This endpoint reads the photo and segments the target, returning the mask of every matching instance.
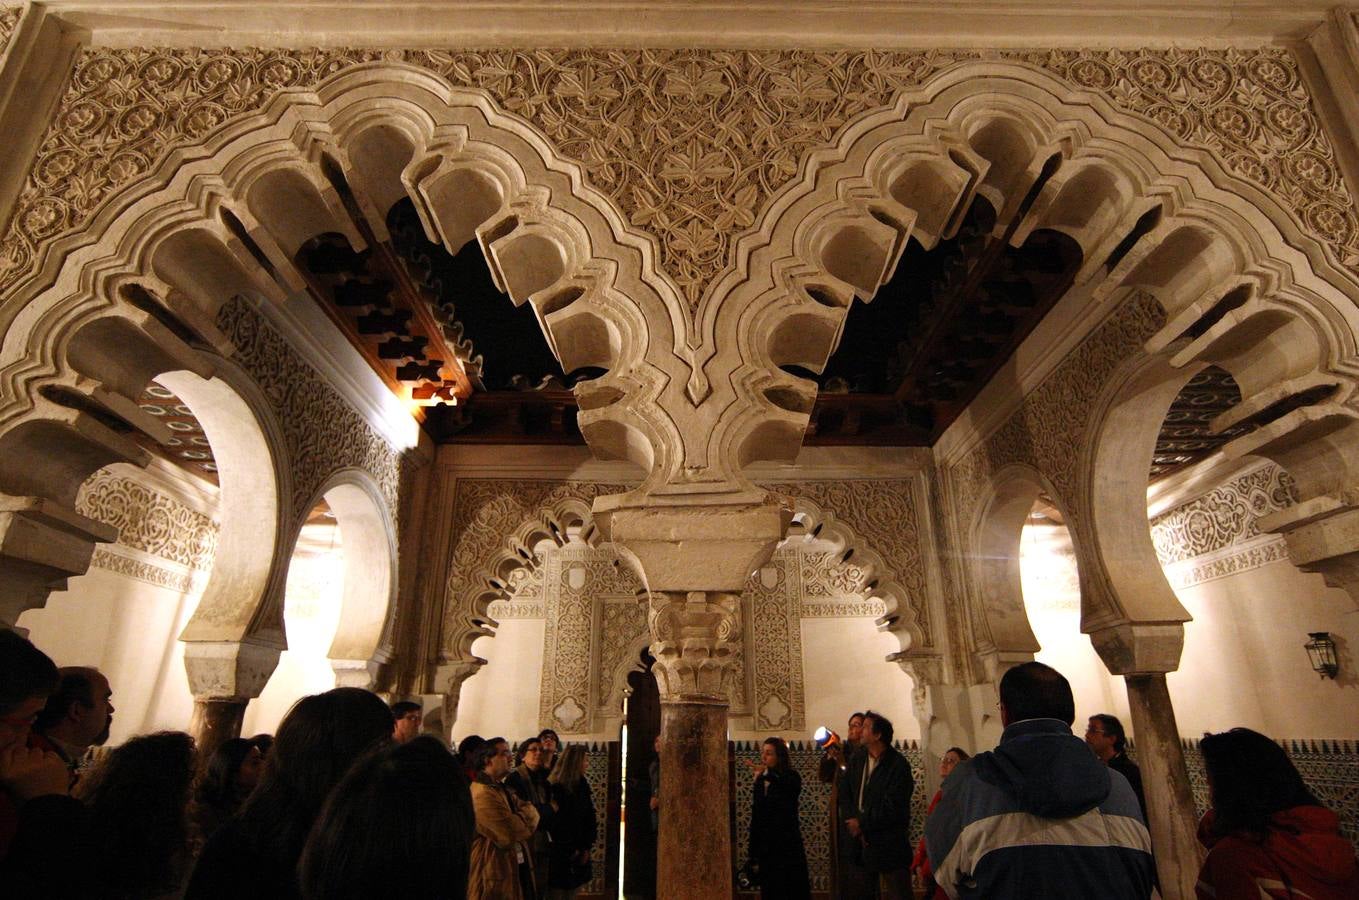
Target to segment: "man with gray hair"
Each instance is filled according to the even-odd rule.
[[[1005,729],[997,748],[960,763],[942,784],[940,801],[926,821],[926,847],[938,886],[951,898],[969,900],[1033,897],[1076,900],[1148,900],[1153,890],[1153,868],[1149,835],[1128,780],[1099,761],[1070,729],[1076,715],[1070,685],[1058,671],[1034,661],[1007,670],[1000,683],[1000,713]]]

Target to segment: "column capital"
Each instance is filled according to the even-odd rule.
[[[652,592],[649,597],[649,623],[653,640],[651,651],[656,661],[653,667],[662,699],[673,702],[728,705],[733,648],[741,633],[740,595],[728,592],[689,591],[685,592]]]
[[[1111,674],[1126,676],[1148,674],[1162,674],[1177,670],[1183,647],[1184,630],[1181,622],[1123,622],[1089,632],[1094,647]]]
[[[226,701],[244,702],[258,697],[276,668],[283,647],[271,642],[247,640],[217,642],[195,641],[185,642],[185,666],[194,700],[219,702]]]

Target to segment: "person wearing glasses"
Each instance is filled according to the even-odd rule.
[[[1139,767],[1129,759],[1126,753],[1126,735],[1120,720],[1110,714],[1098,714],[1089,718],[1085,738],[1086,743],[1095,755],[1111,769],[1120,773],[1128,780],[1137,798],[1145,822],[1147,818],[1145,797]]]
[[[534,806],[521,800],[516,793],[503,783],[511,768],[514,756],[504,737],[495,737],[477,748],[472,757],[478,774],[471,786],[476,828],[470,859],[467,900],[528,900],[536,895],[532,861],[526,844],[538,826],[539,814]]]

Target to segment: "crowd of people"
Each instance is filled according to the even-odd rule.
[[[563,746],[551,729],[519,742],[517,759],[504,738],[468,737],[454,753],[435,737],[421,734],[421,707],[411,702],[389,705],[368,690],[343,687],[300,699],[272,735],[223,740],[204,761],[189,733],[168,730],[136,737],[88,762],[109,735],[114,710],[111,685],[92,668],[58,668],[47,655],[14,631],[0,630],[0,893],[7,897],[212,900],[241,897],[343,900],[389,896],[482,900],[570,900],[590,878],[597,823],[582,745]]]
[[[91,749],[107,741],[114,711],[109,679],[93,668],[62,668],[18,633],[0,629],[0,882],[7,897],[213,900],[243,896],[340,900],[392,896],[481,900],[569,900],[592,878],[591,855],[599,829],[582,745],[563,745],[551,729],[512,745],[502,737],[467,736],[454,751],[421,730],[421,707],[404,701],[391,706],[362,688],[339,688],[298,700],[271,736],[225,740],[203,761],[190,734],[170,730],[134,737],[87,766]],[[1083,741],[1072,733],[1075,711],[1070,685],[1060,673],[1036,661],[1012,667],[1000,681],[1001,743],[975,756],[951,747],[939,765],[943,783],[930,804],[923,841],[910,846],[912,767],[896,748],[891,720],[873,710],[852,715],[845,738],[830,741],[818,775],[832,788],[832,895],[841,898],[1019,898],[1150,898],[1156,882],[1140,774],[1125,752],[1126,736],[1117,717],[1090,716]],[[1359,865],[1334,813],[1321,806],[1279,744],[1246,728],[1206,736],[1201,744],[1212,800],[1199,832],[1207,853],[1198,881],[1198,900],[1352,900],[1359,897]],[[802,783],[781,737],[769,737],[754,772],[747,873],[767,900],[809,899],[810,879],[798,812]],[[653,767],[653,811],[661,774]]]

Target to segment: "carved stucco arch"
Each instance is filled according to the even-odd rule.
[[[722,422],[711,431],[714,444],[744,459],[794,456],[815,395],[814,384],[780,371],[779,365],[796,364],[818,372],[836,346],[845,314],[855,298],[865,301],[891,276],[913,226],[925,247],[949,234],[974,196],[986,195],[999,210],[998,231],[1021,213],[1019,201],[1047,178],[1016,225],[1012,241],[1020,244],[1037,228],[1050,228],[1076,239],[1085,255],[1074,290],[1087,292],[1092,302],[1116,306],[1149,259],[1162,280],[1146,286],[1166,312],[1169,340],[1181,333],[1245,281],[1254,285],[1250,304],[1214,324],[1211,339],[1220,339],[1252,312],[1288,310],[1290,318],[1235,331],[1238,349],[1278,350],[1285,324],[1301,319],[1319,337],[1319,364],[1348,378],[1357,371],[1354,355],[1359,324],[1359,283],[1339,264],[1333,248],[1306,234],[1275,197],[1228,172],[1210,151],[1185,148],[1159,125],[1117,111],[1109,102],[1019,63],[961,62],[899,97],[895,108],[871,113],[845,126],[835,147],[813,154],[801,177],[774,197],[752,232],[737,240],[737,262],[707,295],[698,326],[704,340],[702,357],[716,391],[727,391]],[[1266,407],[1281,390],[1314,384],[1318,379],[1285,362],[1272,365],[1292,373],[1285,388],[1273,380],[1266,395],[1243,400],[1246,411]],[[1207,243],[1185,242],[1186,228],[1213,235]]]
[[[391,659],[391,632],[396,610],[397,570],[397,539],[394,514],[388,507],[381,488],[368,472],[348,466],[330,475],[309,501],[300,520],[293,521],[292,546],[296,544],[309,511],[324,501],[332,512],[341,533],[344,566],[337,630],[327,653],[339,684],[371,687],[379,666]]]
[[[165,346],[188,361],[199,344],[231,352],[212,322],[218,309],[235,295],[259,296],[276,303],[304,282],[291,257],[306,240],[328,231],[344,235],[357,249],[362,243],[344,200],[351,195],[383,232],[381,214],[402,191],[414,201],[430,238],[455,251],[468,239],[478,239],[498,283],[516,304],[531,303],[553,350],[567,370],[596,365],[609,373],[578,387],[581,429],[599,456],[632,458],[655,479],[670,477],[679,467],[677,427],[656,405],[662,389],[688,378],[674,351],[677,305],[653,270],[651,244],[628,230],[618,210],[586,183],[578,165],[563,160],[531,126],[501,110],[481,91],[455,88],[426,70],[386,63],[349,68],[311,91],[285,90],[255,111],[217,129],[201,144],[176,149],[151,173],[109,198],[80,234],[61,237],[45,247],[39,270],[15,288],[0,364],[0,429],[26,417],[57,418],[41,389],[81,381],[63,350],[64,337],[95,317],[121,317],[131,322],[140,346]],[[125,405],[98,395],[86,402],[102,414],[124,415]]]

